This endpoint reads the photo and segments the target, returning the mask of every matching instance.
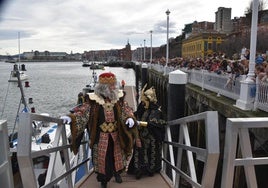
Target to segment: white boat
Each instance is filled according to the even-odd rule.
[[[14,64],[13,70],[11,72],[10,77],[8,81],[11,82],[18,82],[19,80],[24,81],[22,80],[26,80],[28,79],[28,75],[26,73],[25,75],[26,68],[25,70],[25,66],[23,63],[20,68],[17,64]]]
[[[35,111],[29,108],[24,95],[24,90],[21,81],[22,81],[19,77],[18,81],[21,94],[21,102],[24,106],[19,108],[13,131],[9,136],[9,145],[10,153],[12,153],[12,165],[13,173],[18,173],[21,177],[23,187],[40,187],[44,185],[51,187],[48,185],[55,185],[62,188],[71,187],[80,180],[84,175],[84,174],[89,172],[90,162],[90,150],[87,146],[83,147],[81,146],[79,151],[76,155],[72,152],[71,135],[71,129],[69,124],[64,124],[62,119],[58,118],[50,117],[50,115],[45,113],[39,114],[35,114]],[[88,139],[86,130],[83,139]],[[20,186],[20,182],[14,182],[15,186]],[[19,70],[16,70],[16,75],[19,74]]]
[[[21,80],[21,81],[26,80],[28,79],[28,75],[27,75],[23,72],[26,71],[25,66],[24,64],[20,65],[20,33],[18,33],[18,53],[19,51],[18,60],[18,64],[16,63],[14,64],[13,69],[11,72],[10,77],[8,81],[11,82],[17,82]]]
[[[98,77],[97,74],[93,68],[92,75],[89,81],[90,81],[89,84],[85,85],[87,86],[83,88],[83,94],[94,92],[95,87],[98,81]]]

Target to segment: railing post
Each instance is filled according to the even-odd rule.
[[[169,81],[168,94],[167,98],[168,100],[168,104],[167,115],[168,121],[180,118],[184,116],[185,102],[185,89],[187,82],[187,74],[179,70],[177,70],[170,73],[169,74]]]
[[[0,120],[0,154],[0,177],[1,187],[13,188],[14,186],[12,171],[11,167],[11,163],[9,153],[10,149],[9,148],[8,137],[7,122],[5,121]]]
[[[148,65],[145,63],[143,63],[142,66],[142,71],[141,75],[142,83],[142,89],[148,81],[147,80],[148,69]]]
[[[169,121],[183,117],[184,117],[185,95],[185,88],[187,81],[187,74],[179,70],[175,70],[177,71],[170,72],[169,75],[169,83],[167,101],[168,99],[167,114],[167,120]],[[172,139],[173,140],[177,140],[179,137],[179,129],[176,127],[170,127],[171,131],[172,134],[170,135]],[[176,154],[174,155],[174,153],[178,153],[176,151],[173,153],[173,148],[170,147],[170,157],[171,163],[176,164],[175,159],[177,159]],[[172,178],[174,181],[176,175],[174,170],[172,170]],[[175,156],[174,159],[172,156]],[[166,152],[165,155],[167,155]]]

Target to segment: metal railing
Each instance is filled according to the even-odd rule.
[[[18,137],[17,156],[19,165],[22,182],[24,187],[31,187],[35,188],[39,187],[35,171],[36,171],[33,160],[39,157],[45,156],[49,156],[49,163],[47,169],[45,181],[45,185],[42,186],[42,188],[55,186],[60,187],[66,187],[73,188],[75,184],[76,175],[77,169],[83,165],[83,168],[86,168],[84,176],[88,175],[91,170],[90,168],[90,163],[89,150],[85,147],[79,147],[83,149],[83,153],[80,152],[76,155],[70,150],[71,146],[68,139],[69,135],[66,134],[71,130],[67,131],[66,126],[61,119],[29,113],[20,113],[19,116]],[[35,121],[39,121],[49,123],[56,123],[57,126],[53,142],[45,148],[43,147],[36,151],[32,151],[32,142],[33,128],[32,123]],[[88,146],[87,141],[85,146]]]
[[[218,113],[214,111],[210,111],[174,120],[168,122],[167,130],[166,139],[164,147],[164,155],[163,159],[164,161],[164,165],[163,170],[167,171],[168,167],[172,167],[172,174],[170,179],[173,183],[174,187],[179,187],[180,183],[180,178],[182,178],[194,187],[212,188],[214,184],[220,151],[219,148],[219,136]],[[204,134],[206,141],[205,147],[203,148],[197,146],[193,146],[191,141],[191,137],[189,134],[189,128],[194,127],[200,129],[203,125]],[[197,181],[197,172],[196,161],[202,162],[204,166],[201,183]],[[171,129],[175,130],[179,130],[179,138],[174,138],[173,132]],[[187,168],[182,168],[185,164],[184,158],[187,158]],[[184,153],[187,156],[183,156]]]
[[[14,186],[12,171],[10,157],[9,146],[8,137],[7,122],[2,120],[0,120],[0,161],[0,177],[1,187],[9,188],[13,188]]]
[[[188,74],[188,82],[198,86],[202,88],[203,91],[205,89],[217,93],[218,96],[222,95],[229,98],[234,100],[238,100],[240,96],[241,83],[246,77],[246,75],[242,75],[238,76],[231,74],[223,73],[219,74],[205,70],[200,69],[200,70],[195,69],[179,68],[182,71]],[[257,77],[256,82],[256,86],[254,90],[250,91],[250,95],[254,98],[254,110],[259,109],[268,112],[268,82],[260,82]],[[151,64],[147,67],[149,67],[159,72],[164,72],[164,69],[166,69],[166,74],[175,70],[178,68],[170,67],[165,67],[161,65],[157,64]]]
[[[234,172],[236,166],[243,166],[244,168],[247,185],[248,188],[258,188],[255,170],[256,165],[268,165],[268,156],[263,157],[254,157],[252,153],[252,145],[250,138],[249,130],[259,129],[268,128],[268,118],[227,118],[226,129],[225,142],[224,155],[222,175],[222,179],[221,188],[229,188],[233,187]],[[237,151],[238,153],[238,147],[241,151],[241,156],[238,156]]]

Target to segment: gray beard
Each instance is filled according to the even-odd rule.
[[[110,90],[109,85],[107,84],[99,84],[95,89],[95,94],[99,96],[101,96],[107,98],[111,100],[118,100],[118,95],[119,91],[118,88],[114,89],[115,90]]]

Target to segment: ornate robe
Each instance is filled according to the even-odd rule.
[[[86,128],[88,129],[90,137],[90,147],[92,150],[92,158],[95,172],[99,174],[97,177],[98,181],[109,181],[114,173],[122,171],[125,167],[126,158],[131,154],[134,140],[135,139],[132,133],[138,127],[129,128],[125,124],[127,118],[134,118],[133,111],[123,99],[117,100],[109,101],[93,93],[89,93],[89,103],[84,104],[74,113],[70,115],[72,119],[72,123],[73,147],[73,151],[77,152],[81,138],[82,131]],[[123,93],[119,93],[119,96],[123,96]]]

